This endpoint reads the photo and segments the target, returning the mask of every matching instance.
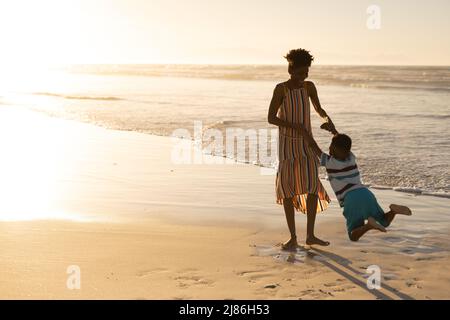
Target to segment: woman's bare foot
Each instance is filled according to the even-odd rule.
[[[383,232],[387,232],[384,226],[383,226],[376,221],[373,217],[369,217],[368,220],[368,226],[369,224],[372,228],[373,229]]]
[[[306,244],[308,245],[312,245],[329,246],[330,244],[330,242],[321,240],[322,239],[317,238],[314,236],[310,237],[309,236],[306,240]]]
[[[292,238],[282,244],[282,249],[285,250],[293,250],[300,246],[297,244],[297,238],[295,237],[290,237]]]
[[[390,209],[393,213],[398,214],[410,216],[412,215],[412,213],[410,209],[408,207],[394,204],[391,204],[390,207]]]

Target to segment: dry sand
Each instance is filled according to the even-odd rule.
[[[56,119],[16,108],[0,106],[1,177],[0,230],[0,298],[15,299],[243,299],[450,299],[449,234],[450,200],[374,189],[381,206],[387,208],[390,203],[406,204],[413,210],[413,217],[398,217],[386,234],[371,232],[358,243],[348,241],[341,211],[335,200],[329,210],[317,217],[317,235],[331,241],[331,247],[300,250],[294,253],[282,252],[278,244],[288,236],[282,207],[275,204],[274,176],[261,175],[260,168],[250,165],[175,165],[171,159],[174,143],[171,138],[110,130],[78,122]],[[372,265],[380,266],[382,290],[369,290],[366,285],[367,268]],[[72,265],[80,266],[81,290],[67,289],[67,268]],[[297,214],[297,227],[300,241],[304,235],[306,219],[302,214]]]

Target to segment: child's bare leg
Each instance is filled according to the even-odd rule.
[[[350,240],[353,241],[357,241],[366,233],[371,230],[377,230],[382,232],[386,232],[386,229],[376,221],[373,217],[369,217],[368,221],[366,224],[351,231],[350,236]]]
[[[390,225],[397,214],[405,215],[409,216],[412,215],[411,210],[408,208],[409,207],[392,204],[391,203],[390,208],[391,209],[389,212],[385,213],[385,218],[388,226]]]
[[[287,198],[283,200],[283,203],[286,219],[291,236],[291,238],[287,241],[282,244],[282,248],[285,249],[290,249],[295,248],[298,246],[296,236],[295,216],[295,212],[293,204],[292,198]]]
[[[390,225],[394,219],[396,214],[394,212],[390,211],[386,213],[385,214],[385,218],[387,225],[387,227],[390,226]]]
[[[306,244],[309,245],[314,245],[314,244],[323,246],[327,246],[330,244],[328,241],[324,241],[316,237],[315,237],[314,233],[315,221],[317,211],[318,197],[317,195],[309,194],[308,193],[307,200],[307,233]]]

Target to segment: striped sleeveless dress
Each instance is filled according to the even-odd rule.
[[[307,145],[297,130],[285,127],[279,127],[278,153],[279,163],[276,178],[276,195],[278,204],[283,204],[283,199],[288,198],[293,198],[293,205],[299,211],[307,213],[306,199],[308,194],[318,195],[317,213],[325,210],[330,202],[330,199],[319,179],[319,160]],[[309,98],[305,85],[300,88],[290,89],[284,82],[284,99],[281,105],[277,116],[281,119],[290,123],[299,124],[301,123],[311,135],[310,107]]]

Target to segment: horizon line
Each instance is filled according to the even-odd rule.
[[[110,62],[106,63],[98,63],[91,62],[87,63],[60,63],[48,65],[51,67],[66,66],[93,65],[131,65],[135,66],[144,65],[164,65],[197,66],[271,66],[282,67],[287,66],[287,62],[286,64],[277,63],[279,64],[265,63],[192,63],[170,62],[151,62],[129,63],[130,62],[122,63],[119,62],[117,63]],[[319,63],[317,64],[312,64],[311,68],[312,67],[317,66],[328,66],[333,67],[337,66],[348,67],[450,67],[450,64],[447,65],[443,64],[428,64],[430,65],[422,64],[325,64]]]

